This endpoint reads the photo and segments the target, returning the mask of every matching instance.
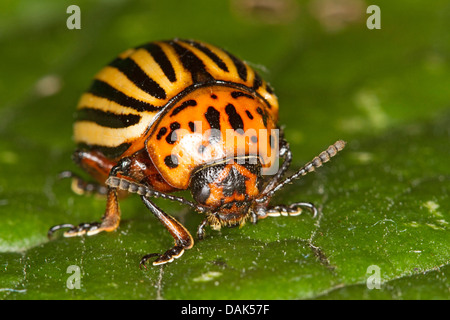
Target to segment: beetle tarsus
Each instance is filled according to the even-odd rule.
[[[64,237],[69,237],[80,236],[85,234],[89,236],[92,235],[96,234],[104,230],[101,226],[102,226],[102,224],[98,222],[94,222],[90,223],[82,223],[76,226],[75,226],[71,224],[62,224],[54,226],[50,228],[47,234],[47,235],[50,239],[53,235],[55,231],[62,229],[69,228],[69,230],[65,232],[64,233]]]
[[[152,254],[144,256],[141,260],[141,265],[146,262],[150,258],[159,255],[159,258],[154,261],[153,265],[165,264],[166,263],[171,262],[176,258],[180,257],[184,252],[184,250],[192,248],[194,241],[191,235],[187,229],[175,219],[163,211],[158,207],[151,201],[144,196],[140,196],[142,200],[145,205],[166,228],[170,232],[173,237],[175,241],[175,246],[167,251],[161,255],[157,254]]]
[[[204,228],[208,223],[208,219],[204,219],[200,225],[198,226],[197,233],[197,237],[199,240],[203,240],[204,238],[205,233]]]
[[[174,247],[166,251],[165,253],[161,254],[156,253],[148,254],[142,257],[140,263],[140,267],[142,270],[142,266],[147,269],[146,266],[146,262],[150,259],[156,256],[158,257],[152,264],[155,266],[165,264],[171,262],[175,259],[181,257],[181,256],[184,252],[184,248],[183,246],[175,245]]]
[[[140,268],[141,270],[143,266],[146,270],[147,269],[146,264],[147,261],[151,258],[157,256],[159,257],[161,255],[157,253],[151,253],[153,254],[148,254],[142,257],[140,261]]]
[[[75,227],[70,229],[64,233],[64,237],[68,237],[79,236],[86,234],[88,236],[90,236],[98,233],[102,231],[103,230],[101,227],[101,223],[97,222],[93,222],[91,223],[82,223]]]
[[[298,202],[288,205],[278,205],[271,207],[265,208],[267,209],[261,208],[258,212],[258,217],[261,219],[270,216],[270,217],[289,216],[297,216],[303,213],[303,209],[309,210],[312,214],[313,218],[317,217],[318,212],[317,208],[311,203],[307,202]]]
[[[55,232],[61,229],[70,228],[70,229],[75,228],[75,226],[71,224],[58,224],[60,225],[56,225],[50,228],[47,233],[47,236],[49,239],[52,238],[52,237],[54,233]]]

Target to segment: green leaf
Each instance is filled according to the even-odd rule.
[[[129,2],[79,1],[82,17],[82,30],[67,30],[66,25],[68,3],[22,1],[1,3],[1,58],[5,62],[0,75],[0,197],[0,297],[4,299],[449,299],[450,221],[450,120],[449,101],[450,13],[445,1],[436,1],[432,7],[413,2],[406,6],[381,0],[382,30],[367,30],[365,7],[347,7],[345,13],[360,12],[353,18],[334,17],[322,20],[326,2],[284,1],[288,9],[261,11],[236,1],[226,2],[199,0],[192,3],[169,1]],[[338,139],[347,140],[347,147],[328,164],[277,193],[271,204],[287,204],[300,201],[314,202],[320,213],[314,218],[306,212],[298,217],[268,218],[243,227],[216,231],[206,228],[206,237],[173,263],[141,270],[138,263],[144,254],[167,251],[173,244],[172,237],[134,195],[120,201],[123,216],[119,230],[90,237],[46,239],[48,227],[57,224],[99,220],[105,209],[105,199],[72,194],[69,181],[56,179],[61,170],[81,171],[69,159],[75,146],[71,140],[73,115],[78,98],[98,70],[126,48],[150,41],[174,37],[200,39],[221,46],[252,63],[271,82],[280,100],[280,119],[294,156],[291,173]],[[157,204],[176,217],[194,234],[203,217],[182,206],[157,199]],[[75,271],[79,270],[80,288],[70,289]]]

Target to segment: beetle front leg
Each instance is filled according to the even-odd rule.
[[[70,237],[86,235],[91,236],[103,231],[107,231],[110,232],[115,230],[118,228],[120,221],[120,210],[117,197],[117,190],[113,188],[108,188],[107,197],[107,201],[106,210],[101,222],[82,223],[76,226],[69,224],[65,224],[57,225],[49,229],[48,234],[49,239],[55,231],[62,229],[69,228],[69,230],[64,233],[64,237]]]
[[[314,218],[316,217],[318,212],[316,208],[312,203],[306,202],[297,202],[299,203],[295,203],[288,205],[278,205],[271,207],[268,208],[266,212],[267,215],[272,217],[287,216],[297,216],[303,213],[303,209],[307,209],[312,212]]]
[[[153,265],[158,265],[167,263],[172,262],[175,258],[179,258],[183,254],[185,249],[189,249],[193,247],[194,241],[191,235],[187,229],[180,223],[175,219],[169,215],[164,212],[145,196],[140,196],[145,205],[158,219],[166,228],[171,234],[175,241],[175,245],[164,253],[160,254],[154,253],[146,255],[142,258],[140,262],[140,266],[146,267],[145,264],[150,258],[154,257],[158,257],[154,262],[153,260]]]
[[[204,238],[205,233],[204,228],[208,223],[208,219],[204,219],[200,225],[198,227],[197,232],[197,236],[199,240],[203,240]]]
[[[98,183],[87,182],[71,171],[65,171],[60,174],[60,178],[72,178],[72,188],[76,193],[81,194],[86,192],[95,193],[102,195],[106,195],[107,201],[106,210],[101,222],[82,223],[78,225],[66,224],[62,224],[51,227],[47,234],[50,239],[56,231],[63,229],[69,229],[64,234],[65,237],[69,237],[85,235],[93,235],[103,231],[112,231],[118,228],[120,220],[120,211],[117,196],[117,189],[105,186],[103,183],[114,168],[114,162],[107,158],[99,152],[95,151],[76,150],[72,156],[74,161],[83,169],[98,181]]]

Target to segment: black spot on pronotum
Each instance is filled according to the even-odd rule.
[[[170,124],[170,128],[173,132],[174,131],[180,128],[180,124],[178,122],[174,122]]]
[[[192,133],[193,131],[193,134],[196,130],[195,123],[191,121],[188,123],[188,125]]]
[[[181,127],[179,123],[178,122],[174,122],[170,124],[170,127],[171,131],[166,137],[166,142],[170,144],[174,144],[177,140],[177,135],[175,131]]]
[[[170,155],[165,157],[164,162],[169,168],[176,168],[178,165],[178,157],[175,155]]]
[[[197,104],[196,100],[188,100],[181,103],[182,104],[175,108],[174,108],[171,114],[170,115],[171,117],[176,115],[180,112],[186,108],[190,106],[196,106]]]
[[[167,132],[167,128],[165,127],[161,127],[161,128],[158,133],[156,138],[158,139],[156,140],[160,140]]]
[[[237,112],[233,104],[228,104],[225,109],[226,113],[227,113],[229,122],[232,128],[236,131],[240,129],[243,130],[244,126],[244,125],[243,121],[241,117]]]
[[[246,110],[246,113],[249,119],[253,120],[254,118],[250,111]]]
[[[211,129],[215,129],[220,130],[220,112],[216,109],[214,107],[210,106],[211,107],[208,107],[207,111],[204,115],[209,124]]]
[[[209,143],[214,144],[221,140],[220,123],[220,112],[216,109],[211,106],[207,108],[207,112],[204,114],[206,119],[210,126],[211,130],[211,134],[209,138]]]

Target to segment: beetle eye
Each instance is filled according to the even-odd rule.
[[[206,204],[206,202],[209,198],[211,194],[211,190],[209,184],[214,182],[217,178],[220,173],[224,169],[225,165],[223,164],[217,164],[219,165],[208,166],[200,169],[192,174],[190,181],[190,187],[191,193],[193,197],[196,202],[202,204]]]
[[[202,204],[206,204],[207,199],[209,198],[211,190],[208,184],[203,184],[201,183],[203,182],[198,179],[194,179],[195,182],[193,184],[191,188],[191,192],[193,197],[196,202]]]

